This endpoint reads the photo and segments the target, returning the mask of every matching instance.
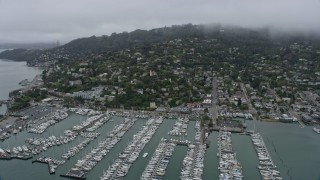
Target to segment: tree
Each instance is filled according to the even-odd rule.
[[[208,125],[211,129],[213,126],[213,122],[211,120]]]
[[[240,107],[242,105],[242,101],[241,98],[238,98],[237,102],[239,103],[237,105]]]
[[[72,97],[66,96],[64,98],[64,105],[68,108],[74,104],[74,99]]]

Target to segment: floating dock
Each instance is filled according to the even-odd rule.
[[[86,178],[84,175],[82,176],[77,177],[73,175],[69,175],[65,174],[67,175],[61,174],[60,176],[65,178],[76,179],[85,180]]]
[[[0,160],[12,160],[12,159],[27,160],[32,159],[32,156],[26,156],[22,157],[18,156],[2,156],[1,155]]]

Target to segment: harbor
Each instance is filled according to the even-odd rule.
[[[219,150],[217,138],[220,133],[214,132],[204,135],[210,143],[210,147],[202,148],[199,117],[171,112],[141,111],[118,109],[110,109],[105,112],[83,108],[58,108],[40,104],[21,111],[20,117],[29,115],[32,122],[26,129],[13,126],[14,133],[6,140],[0,143],[1,155],[0,166],[2,170],[0,174],[0,179],[11,179],[15,177],[22,179],[62,179],[66,176],[73,178],[101,179],[114,163],[124,159],[125,155],[132,160],[120,163],[126,167],[130,167],[120,176],[124,179],[140,179],[144,173],[160,144],[164,141],[173,146],[167,154],[166,159],[158,159],[162,166],[157,166],[155,174],[164,179],[184,179],[190,177],[201,179],[219,179],[220,172],[219,165],[220,160],[217,154]],[[282,179],[302,179],[306,177],[319,177],[317,169],[308,169],[301,167],[300,162],[316,167],[318,160],[314,161],[314,153],[319,152],[318,141],[318,127],[313,128],[306,126],[302,128],[294,124],[270,123],[256,121],[251,114],[231,113],[225,113],[226,119],[237,120],[242,119],[247,127],[247,132],[254,129],[260,133],[265,148],[269,158],[274,166],[265,168],[261,166],[256,146],[250,137],[246,133],[240,134],[231,132],[231,140],[232,151],[236,154],[235,158],[242,168],[242,175],[244,179],[260,179],[271,174],[277,175],[278,171]],[[131,124],[126,119],[134,120],[133,124],[119,137],[117,142],[110,148],[108,153],[104,155],[105,151],[100,151],[99,147],[113,131],[123,124]],[[157,119],[163,116],[162,123],[146,132],[150,133],[147,141],[143,141],[143,148],[132,148],[139,135],[150,119]],[[77,168],[78,160],[85,162],[85,169]],[[311,152],[305,153],[301,152],[300,146],[308,147]],[[15,84],[18,89],[18,82],[24,78],[20,77]],[[288,152],[288,147],[295,150]],[[293,156],[298,161],[292,161]],[[27,79],[33,79],[33,75]],[[252,127],[255,122],[256,128]],[[221,121],[222,124],[227,122]],[[295,141],[290,138],[294,137]]]
[[[168,119],[159,117],[137,118],[123,114],[90,112],[79,114],[69,110],[67,118],[50,126],[42,134],[37,134],[23,131],[1,143],[1,147],[5,153],[8,148],[12,154],[23,155],[24,160],[13,159],[0,161],[0,165],[16,163],[28,165],[29,171],[37,171],[41,177],[49,179],[69,178],[104,179],[113,179],[110,177],[120,177],[124,179],[136,179],[152,177],[159,177],[165,179],[169,177],[176,177],[182,179],[190,177],[205,179],[210,176],[218,179],[221,173],[217,153],[224,154],[224,150],[219,149],[218,145],[222,147],[217,139],[221,134],[213,131],[208,137],[211,145],[207,149],[201,142],[200,121],[190,121],[184,135],[177,136],[168,134],[180,122],[176,119]],[[236,173],[239,178],[254,177],[258,179],[263,179],[261,173],[266,174],[259,161],[259,155],[256,151],[256,146],[252,140],[251,136],[232,133],[226,133],[226,140],[232,137],[231,150],[237,155],[225,155],[224,161],[236,160],[235,166],[241,166],[242,174]],[[279,146],[269,134],[263,141],[272,163],[277,166],[272,172],[276,175],[277,171],[282,175],[277,178],[288,179],[288,173],[279,159],[278,153],[283,152],[275,146]],[[261,123],[250,120],[246,122],[250,130],[255,122],[262,137],[267,131],[263,127],[274,125],[270,123]],[[250,155],[258,160],[247,164],[245,156],[243,143],[254,148]],[[0,174],[2,178],[7,177],[8,171]],[[28,174],[31,180],[33,175],[26,172],[22,174]],[[23,168],[15,170],[23,173]],[[113,171],[123,173],[109,174]],[[105,153],[100,147],[109,151]],[[238,143],[240,136],[243,142]],[[120,167],[122,171],[114,171]],[[311,131],[311,136],[317,134]],[[141,146],[134,146],[139,142]],[[29,157],[24,154],[29,152]],[[291,127],[301,129],[297,126]],[[289,124],[279,124],[284,126]],[[105,145],[107,139],[109,143]],[[230,142],[226,144],[230,147]]]
[[[168,132],[170,133],[167,134],[175,136],[186,135],[187,131],[188,123],[189,123],[189,119],[187,118],[178,118],[172,130]]]
[[[252,135],[252,140],[255,146],[256,151],[258,156],[259,162],[258,168],[260,172],[262,179],[277,179],[279,180],[283,178],[280,176],[280,172],[276,169],[276,165],[274,164],[270,155],[264,143],[263,139],[259,133],[255,133],[253,134]]]
[[[167,166],[168,166],[170,159],[176,146],[176,144],[167,140],[168,139],[161,139],[161,141],[159,144],[152,157],[145,169],[141,177],[142,180],[155,179],[162,179],[165,174]]]
[[[139,156],[141,152],[152,137],[158,128],[161,123],[162,123],[164,118],[160,117],[156,119],[153,118],[149,119],[139,132],[134,135],[132,140],[128,145],[123,152],[119,153],[119,158],[115,160],[115,161],[107,170],[100,179],[103,180],[118,178],[120,178],[126,176],[130,168]],[[144,153],[143,158],[147,157],[148,153]]]
[[[231,132],[223,130],[221,130],[220,132],[219,130],[218,140],[217,138],[219,150],[217,154],[220,160],[219,161],[219,166],[218,168],[220,172],[219,179],[221,180],[230,179],[234,179],[241,180],[245,178],[242,174],[242,167],[236,156],[236,152],[233,151],[231,137]]]
[[[113,147],[116,144],[120,141],[122,137],[126,132],[132,126],[136,120],[135,118],[131,119],[126,118],[123,122],[118,125],[110,132],[105,139],[101,140],[97,146],[95,147],[87,154],[83,158],[78,160],[77,162],[71,170],[67,172],[66,176],[78,178],[83,178],[86,172],[90,171],[93,167],[97,165],[97,163],[101,161],[107,154]]]
[[[68,128],[62,131],[58,130],[62,136],[55,135],[54,129],[61,123],[65,123],[65,121],[59,121],[36,131],[29,131],[21,132],[15,136],[23,134],[29,135],[24,140],[25,145],[13,147],[11,155],[11,150],[1,151],[2,155],[11,156],[18,155],[25,159],[28,156],[33,156],[32,163],[48,164],[49,174],[55,174],[57,169],[69,161],[81,154],[82,158],[77,159],[75,164],[64,174],[59,174],[64,177],[84,179],[89,172],[109,153],[118,142],[122,141],[122,138],[138,119],[131,115],[129,116],[125,113],[117,113],[109,112],[105,113],[82,110],[76,110],[72,109],[66,114],[64,113],[56,119],[69,119],[68,115],[80,117],[80,121],[70,124]],[[116,174],[108,175],[109,168],[100,179],[107,179],[115,177],[123,177],[129,172],[130,166],[134,164],[135,160],[140,156],[145,159],[149,153],[140,154],[144,148],[152,138],[163,121],[172,122],[173,130],[182,120],[187,124],[190,120],[181,118],[176,123],[175,119],[164,119],[160,116],[152,118],[145,118],[139,119],[140,123],[145,122],[145,126],[141,126],[141,130],[134,134],[132,139],[122,153],[118,153],[118,157],[111,166],[112,170],[116,164],[128,168],[120,173],[113,170]],[[176,146],[185,146],[191,149],[197,149],[200,144],[200,139],[201,133],[199,120],[195,123],[191,123],[194,127],[183,126],[185,134],[179,138],[162,139],[160,144],[166,142],[166,145],[160,147],[165,147],[169,146],[172,148],[160,150],[155,150],[155,152],[160,151],[161,158],[164,154],[169,158],[173,153]],[[164,159],[157,159],[157,162],[167,162],[156,167],[155,171],[158,171],[158,175],[163,177],[165,174],[165,168],[169,163],[165,157]],[[113,128],[109,129],[110,131],[102,134],[100,128],[109,123],[113,124]],[[57,149],[63,146],[69,146],[69,148],[63,147],[63,153],[57,153]],[[88,151],[85,147],[91,144],[89,153],[83,153],[83,150]],[[199,160],[203,160],[205,149],[201,149],[202,154]],[[194,133],[190,131],[189,135],[195,136],[190,138],[187,132],[190,129],[195,129]],[[192,176],[196,176],[201,177],[202,174],[192,173]],[[203,172],[203,165],[201,165],[199,171]],[[184,168],[190,168],[190,166],[184,166]],[[142,173],[141,177],[147,176]],[[179,135],[172,135],[173,138]],[[92,141],[96,142],[92,146]],[[118,120],[114,121],[115,116]],[[199,164],[194,162],[190,164]],[[46,123],[42,121],[40,124]],[[167,133],[170,131],[167,128]],[[11,145],[8,142],[8,147]],[[200,146],[205,148],[205,145]],[[45,137],[49,134],[51,136]]]

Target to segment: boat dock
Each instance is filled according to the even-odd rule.
[[[9,155],[7,156],[0,156],[0,160],[10,160],[14,159],[23,160],[27,160],[32,159],[32,156],[18,156],[12,155],[14,156]]]
[[[53,112],[51,112],[44,117],[39,118],[37,121],[40,121],[40,123],[35,123],[31,126],[29,127],[28,132],[30,133],[41,134],[46,131],[49,127],[67,118],[68,116],[67,110],[56,110]]]
[[[66,162],[63,160],[57,160],[47,157],[39,157],[39,158],[31,162],[34,163],[39,163],[46,164],[48,165],[48,169],[50,174],[55,174],[55,171],[58,166],[63,164]]]
[[[114,146],[120,141],[123,136],[134,124],[137,119],[135,118],[125,118],[125,120],[121,123],[114,127],[110,134],[86,155],[81,159],[80,158],[74,166],[74,167],[69,170],[66,175],[70,177],[74,177],[76,178],[83,177],[78,175],[84,175],[97,165],[97,163],[101,161]]]
[[[183,161],[183,165],[180,177],[180,179],[201,179],[202,177],[203,170],[204,164],[204,157],[206,149],[206,145],[204,144],[189,144],[188,148],[187,153]]]
[[[298,119],[297,122],[299,123],[299,127],[304,128],[305,126],[305,125],[302,121]]]
[[[142,180],[157,179],[162,179],[165,174],[167,166],[171,157],[176,146],[176,144],[171,142],[166,139],[161,139],[161,141],[155,151],[151,159],[145,169],[140,179]]]
[[[189,118],[178,118],[174,125],[173,129],[167,133],[170,135],[175,136],[186,135],[189,122]]]
[[[141,129],[141,130],[134,135],[133,136],[133,140],[131,140],[125,149],[120,153],[119,152],[119,156],[109,168],[104,173],[102,177],[100,177],[101,180],[116,179],[126,176],[130,168],[139,156],[145,146],[151,139],[160,125],[161,125],[163,121],[163,117],[160,117],[156,119],[153,118],[149,119]]]
[[[252,140],[256,151],[258,156],[259,162],[258,168],[263,179],[282,179],[278,170],[276,170],[276,166],[275,166],[269,153],[266,147],[262,137],[259,133],[254,133],[256,134],[252,134]]]
[[[169,142],[174,143],[177,145],[186,146],[188,146],[193,143],[191,142],[193,141],[185,140],[171,139],[168,139]]]
[[[188,148],[187,153],[183,161],[183,165],[180,176],[180,179],[202,179],[203,170],[204,164],[204,157],[206,150],[208,144],[202,142],[202,132],[200,126],[200,121],[197,121],[195,125],[195,129],[196,133],[195,134],[195,141],[192,143],[188,143]]]
[[[231,132],[227,131],[220,131],[218,137],[219,154],[218,152],[217,156],[219,156],[219,166],[218,168],[220,171],[219,179],[235,179],[240,180],[244,178],[242,174],[242,167],[240,163],[237,159],[236,157],[236,153],[234,151],[233,153],[231,137]]]
[[[7,100],[0,100],[0,106],[4,104],[8,104],[10,102]]]
[[[60,177],[63,177],[72,179],[76,179],[85,180],[86,178],[83,172],[77,171],[71,171],[73,170],[70,171],[71,175],[70,176],[68,171],[68,173],[64,175],[65,174],[61,174]]]

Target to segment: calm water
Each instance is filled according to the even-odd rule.
[[[210,143],[210,147],[206,150],[204,162],[204,170],[203,179],[218,179],[219,175],[218,165],[219,161],[217,155],[218,151],[217,138],[217,132],[212,132],[209,137]]]
[[[243,168],[243,176],[247,179],[260,179],[260,174],[257,168],[258,164],[258,157],[257,157],[255,149],[250,136],[246,136],[242,135],[232,134],[232,140],[233,148],[236,153],[238,161],[240,162]]]
[[[18,83],[24,79],[27,79],[32,80],[35,76],[35,75],[39,74],[43,71],[42,70],[38,68],[28,67],[26,66],[26,62],[18,62],[3,60],[0,59],[0,100],[4,100],[8,98],[9,94],[10,91],[21,88],[20,84]],[[0,106],[0,114],[2,114],[6,111],[6,107],[2,106],[1,108]]]
[[[311,127],[300,128],[297,124],[277,123],[258,122],[257,124],[258,131],[263,135],[265,143],[274,162],[277,166],[282,175],[286,179],[293,179],[298,180],[302,179],[319,180],[320,178],[320,135],[314,132]]]

